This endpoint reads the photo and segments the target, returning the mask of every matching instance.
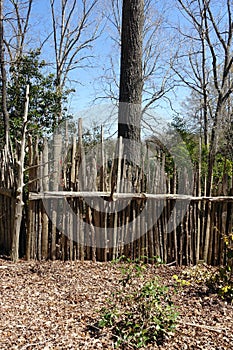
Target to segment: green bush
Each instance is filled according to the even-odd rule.
[[[99,327],[109,327],[115,339],[115,346],[120,345],[124,346],[128,345],[132,348],[136,349],[157,343],[163,341],[164,335],[174,331],[178,314],[171,300],[168,287],[161,285],[157,278],[144,282],[142,273],[139,277],[140,268],[139,264],[131,264],[124,272],[124,277],[121,281],[123,287],[113,295],[109,303],[109,307],[102,310],[101,314],[101,318],[99,322]]]
[[[174,275],[173,277],[175,280],[176,285],[182,286],[191,284],[192,282],[201,285],[205,285],[208,291],[212,293],[216,293],[222,297],[223,299],[233,303],[233,233],[223,236],[224,241],[226,250],[226,261],[224,265],[217,268],[214,268],[205,264],[193,266],[193,267],[185,269],[180,276]]]
[[[211,288],[216,288],[220,296],[225,299],[231,301],[229,302],[233,303],[233,233],[224,236],[223,238],[225,243],[226,249],[226,262],[225,266],[219,268],[216,274],[209,279],[208,284]]]

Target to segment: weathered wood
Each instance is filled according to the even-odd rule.
[[[207,202],[205,207],[206,213],[206,219],[205,236],[204,249],[203,258],[206,263],[208,260],[208,256],[210,243],[211,231],[211,211],[212,205],[210,201],[208,202]]]
[[[20,141],[20,153],[19,157],[17,161],[17,177],[16,181],[17,185],[16,192],[15,211],[14,222],[14,226],[12,238],[11,254],[11,258],[15,263],[18,259],[19,255],[19,238],[21,226],[23,211],[24,202],[23,201],[24,176],[25,154],[26,143],[27,121],[28,117],[29,97],[29,85],[27,85],[26,90],[25,103],[23,119],[22,133],[22,137]]]
[[[32,240],[33,220],[33,208],[36,204],[31,201],[29,201],[28,208],[27,231],[26,244],[26,259],[29,260],[31,259],[31,244]],[[30,167],[33,163],[33,152],[32,137],[28,137],[28,160]],[[28,173],[29,178],[29,182],[33,179],[35,178],[34,173],[34,169],[36,169],[37,168],[33,167],[29,169]],[[28,190],[31,191],[33,190],[33,182],[32,182],[28,184]]]
[[[0,195],[9,197],[10,198],[11,198],[13,194],[13,190],[11,189],[4,188],[0,188]]]
[[[101,141],[100,158],[100,179],[99,190],[101,191],[105,191],[106,188],[105,183],[106,174],[105,163],[104,144],[104,135],[103,126],[101,126]]]
[[[225,196],[207,197],[203,196],[197,197],[188,195],[176,194],[160,194],[138,193],[113,193],[112,198],[113,201],[120,199],[140,199],[144,200],[148,199],[161,200],[179,200],[199,202],[199,201],[220,202],[233,202],[233,196]],[[76,191],[46,191],[42,193],[35,193],[33,192],[29,194],[29,200],[37,200],[47,198],[67,198],[71,197],[90,198],[99,198],[110,199],[111,192],[92,191],[90,192],[80,191],[74,192]]]
[[[229,188],[225,188],[223,197],[221,187],[215,192],[218,196],[202,196],[198,175],[195,174],[196,185],[193,190],[193,195],[176,194],[179,183],[175,168],[171,178],[165,174],[165,156],[163,150],[156,150],[153,164],[147,153],[142,156],[141,168],[134,168],[127,162],[123,147],[117,146],[115,150],[116,155],[112,156],[113,150],[105,149],[102,136],[102,143],[98,154],[87,162],[82,142],[82,124],[80,119],[77,143],[74,135],[71,143],[65,146],[68,151],[66,158],[59,154],[61,147],[57,153],[56,160],[62,159],[62,171],[54,166],[54,161],[48,161],[48,147],[45,140],[42,156],[39,161],[36,142],[29,141],[28,175],[29,203],[27,215],[28,224],[27,255],[28,259],[59,259],[105,261],[124,255],[132,259],[140,258],[145,262],[154,262],[158,256],[166,263],[186,264],[197,263],[206,256],[208,263],[215,264],[226,263],[226,252],[222,234],[229,234],[233,229],[233,195],[230,178],[228,182]],[[10,218],[14,216],[14,202],[13,177],[6,175],[13,172],[7,165],[8,155],[0,150],[0,248],[11,245],[12,222]],[[204,244],[207,240],[206,226],[207,218],[204,211],[205,205],[210,205],[210,228],[208,246]],[[184,175],[185,187],[191,187]],[[115,159],[115,163],[106,163],[110,159]],[[70,206],[71,211],[67,211],[65,203]]]
[[[44,202],[42,208],[42,244],[41,251],[42,259],[47,259],[48,257],[48,240],[49,232],[48,228],[49,222],[48,216],[45,209],[44,205],[48,205]],[[47,140],[44,140],[44,147],[42,155],[43,169],[43,174],[42,185],[43,191],[48,191],[49,187],[49,182],[48,175],[49,177],[49,172],[48,163],[49,165],[48,158],[48,144]]]
[[[59,190],[59,185],[61,181],[60,176],[60,163],[62,148],[62,135],[60,135],[58,131],[55,131],[53,137],[53,164],[54,170],[53,175],[52,190],[56,192]],[[54,198],[52,202],[52,227],[51,248],[51,259],[54,260],[56,259],[56,250],[57,228],[57,214],[58,202],[57,198]]]

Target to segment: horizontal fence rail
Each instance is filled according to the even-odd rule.
[[[163,200],[170,199],[176,200],[199,201],[222,202],[233,202],[233,196],[219,196],[215,197],[201,196],[193,196],[178,194],[160,194],[138,193],[115,193],[111,194],[111,192],[86,192],[62,191],[56,192],[52,191],[48,191],[44,192],[36,193],[30,192],[29,196],[29,200],[34,200],[54,198],[76,198],[74,197],[83,198],[105,198],[114,201],[120,199],[151,199],[158,200],[165,199]]]

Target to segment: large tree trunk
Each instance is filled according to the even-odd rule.
[[[142,48],[143,34],[144,12],[144,0],[123,0],[122,19],[121,52],[120,88],[119,97],[119,103],[118,136],[123,138],[124,148],[124,152],[126,155],[129,162],[135,165],[139,165],[140,155],[139,149],[140,139],[141,117],[142,89],[143,87],[142,68]]]

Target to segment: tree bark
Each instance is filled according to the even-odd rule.
[[[9,149],[9,114],[7,108],[7,82],[5,64],[5,59],[4,54],[5,50],[4,43],[4,37],[3,16],[3,0],[0,0],[0,56],[1,76],[1,92],[2,102],[1,100],[3,117],[4,129],[4,139],[5,145],[7,152]]]
[[[25,150],[26,142],[26,134],[28,114],[29,98],[29,85],[27,85],[26,91],[25,106],[23,119],[22,136],[20,146],[19,158],[17,162],[17,177],[16,181],[17,185],[16,191],[15,208],[14,229],[13,232],[11,252],[11,258],[15,263],[18,259],[19,243],[19,238],[22,219],[23,207],[24,206],[23,199],[24,175]]]
[[[140,158],[140,152],[138,152],[138,146],[140,142],[141,114],[142,92],[143,85],[142,70],[142,50],[143,34],[144,12],[144,0],[123,0],[122,17],[121,51],[120,85],[119,100],[118,134],[118,137],[123,137],[124,149],[128,161],[133,164],[138,165]]]

